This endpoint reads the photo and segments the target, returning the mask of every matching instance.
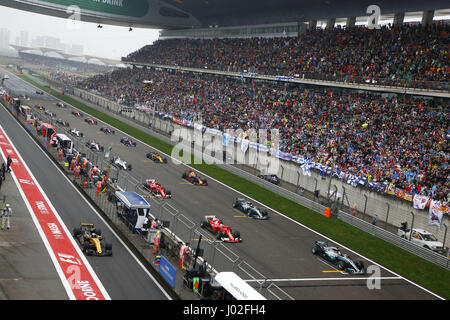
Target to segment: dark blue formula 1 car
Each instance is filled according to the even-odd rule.
[[[340,249],[329,245],[328,242],[322,241],[316,241],[312,249],[312,254],[318,255],[322,257],[333,264],[337,265],[338,269],[347,272],[351,274],[365,274],[366,272],[363,261],[353,261],[350,256],[341,253]]]

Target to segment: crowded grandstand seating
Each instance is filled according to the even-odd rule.
[[[156,110],[161,114],[169,114],[174,118],[189,121],[201,121],[205,126],[223,131],[227,129],[279,129],[281,151],[297,156],[302,156],[342,172],[364,178],[370,181],[401,189],[410,194],[422,194],[438,199],[450,200],[449,165],[449,101],[445,100],[364,92],[332,90],[326,87],[303,88],[293,84],[250,80],[243,81],[239,78],[229,78],[217,75],[135,68],[137,69],[120,69],[108,74],[98,75],[78,83],[78,87],[109,98],[125,105]],[[153,90],[147,90],[143,80],[153,81]]]
[[[296,37],[256,38],[211,39],[176,39],[160,40],[128,55],[125,60],[130,61],[210,69],[237,72],[245,71],[267,75],[293,76],[317,79],[412,87],[430,89],[449,90],[450,72],[449,53],[450,47],[450,24],[437,22],[427,26],[404,24],[398,27],[384,26],[380,29],[371,29],[357,26],[345,28],[337,27],[329,30],[318,28]]]

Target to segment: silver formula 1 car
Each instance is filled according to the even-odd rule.
[[[264,211],[259,208],[255,206],[250,202],[243,198],[236,198],[235,202],[233,203],[233,207],[243,212],[250,217],[254,219],[262,220],[266,220],[270,218],[267,211]]]
[[[350,256],[341,252],[339,248],[331,246],[325,241],[316,241],[312,249],[312,254],[318,255],[330,262],[337,265],[338,269],[347,272],[351,274],[362,274],[366,273],[363,261],[353,261]]]

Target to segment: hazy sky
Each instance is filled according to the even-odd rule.
[[[0,6],[0,28],[4,27],[9,29],[11,33],[10,43],[14,44],[17,36],[23,31],[28,32],[28,46],[34,38],[38,36],[49,36],[60,38],[61,42],[69,44],[79,44],[84,46],[84,54],[92,55],[106,58],[117,59],[153,42],[158,39],[159,30],[153,29],[142,29],[134,28],[130,33],[128,27],[124,27],[105,25],[101,29],[97,28],[97,24],[93,23],[81,22],[78,29],[68,28],[68,20],[63,18],[58,18]]]

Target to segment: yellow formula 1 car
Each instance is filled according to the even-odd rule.
[[[167,159],[162,157],[159,153],[153,152],[148,152],[146,156],[148,159],[152,160],[157,163],[167,163]]]
[[[112,243],[106,243],[103,241],[104,239],[101,235],[101,230],[94,227],[94,224],[90,223],[81,223],[79,228],[74,228],[73,232],[73,236],[78,240],[81,245],[83,252],[88,255],[105,256],[112,256]]]

